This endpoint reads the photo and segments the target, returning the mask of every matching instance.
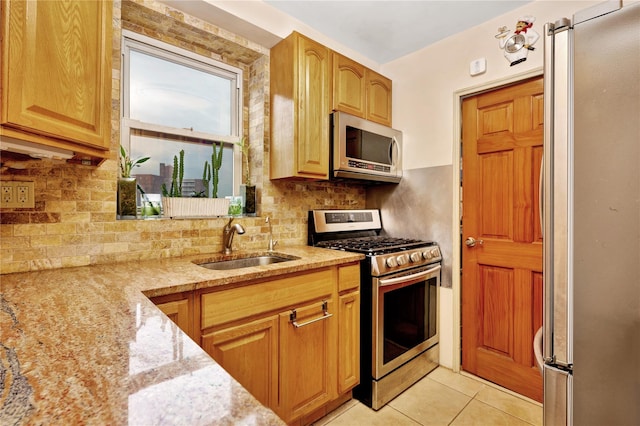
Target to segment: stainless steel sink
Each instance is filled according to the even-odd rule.
[[[238,269],[250,267],[266,265],[299,259],[295,257],[277,254],[265,254],[228,260],[223,259],[216,261],[210,261],[202,263],[195,263],[200,266],[214,270],[223,270]]]

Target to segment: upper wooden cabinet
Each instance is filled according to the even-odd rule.
[[[350,59],[334,51],[333,56],[333,91],[332,104],[333,110],[342,111],[360,117],[364,118],[366,113],[366,92],[365,67],[357,62]]]
[[[337,111],[341,111],[385,125],[391,126],[392,108],[392,84],[391,80],[349,58],[335,52],[333,52],[333,77],[332,108]]]
[[[329,118],[333,110],[343,111],[391,127],[391,111],[392,87],[391,80],[336,52],[294,31],[292,34],[273,47],[270,54],[271,130],[270,179],[296,178],[300,179],[329,180],[330,137]]]
[[[391,80],[371,70],[367,70],[365,76],[367,89],[366,112],[366,119],[391,127],[392,123],[392,84]]]
[[[270,179],[289,178],[301,178],[327,180],[329,176],[329,120],[330,60],[330,49],[298,33],[294,32],[271,49],[270,65],[271,123]]]
[[[34,1],[12,0],[2,2],[1,18],[2,38],[2,112],[0,116],[1,135],[68,150],[91,157],[106,158],[110,144],[111,99],[112,11],[112,1]]]

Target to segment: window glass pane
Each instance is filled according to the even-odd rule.
[[[208,142],[185,140],[181,140],[164,135],[160,135],[142,131],[132,130],[131,139],[131,158],[150,157],[148,161],[133,169],[132,176],[136,177],[138,185],[148,194],[161,193],[162,184],[165,183],[167,190],[170,190],[173,170],[173,156],[179,157],[179,152],[184,149],[184,175],[182,189],[182,196],[191,196],[204,190],[203,181],[203,172],[205,160],[211,164],[212,144]],[[233,195],[233,147],[226,143],[223,151],[222,166],[219,173],[218,197]],[[210,189],[209,196],[212,194]]]
[[[232,92],[234,85],[232,80],[198,69],[130,49],[129,100],[130,118],[148,123],[221,135],[231,135],[232,129],[231,115],[232,111]]]

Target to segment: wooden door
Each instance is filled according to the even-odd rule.
[[[542,401],[542,378],[535,364],[532,343],[535,332],[542,325],[542,235],[539,220],[539,178],[543,149],[543,78],[537,78],[465,99],[462,106],[463,134],[462,305],[462,369],[536,400]],[[475,246],[469,239],[476,239]]]

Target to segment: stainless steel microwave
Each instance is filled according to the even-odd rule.
[[[332,148],[331,167],[332,177],[338,179],[355,179],[372,181],[398,183],[402,177],[402,133],[389,127],[341,112],[335,112],[331,114],[332,136]]]

